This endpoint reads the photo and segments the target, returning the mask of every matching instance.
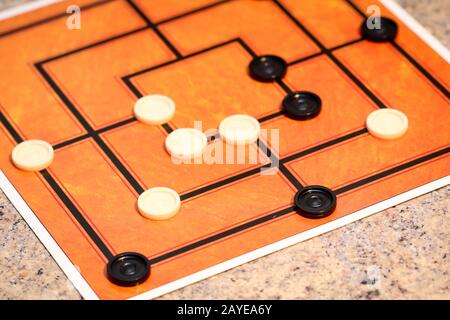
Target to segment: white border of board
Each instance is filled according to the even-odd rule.
[[[328,223],[258,249],[175,281],[131,298],[132,299],[151,299],[178,289],[256,259],[343,226],[406,201],[450,184],[450,175],[447,176],[401,194]],[[0,188],[11,202],[46,248],[75,287],[85,299],[100,299],[96,294],[69,259],[14,187],[4,173],[0,169]],[[425,42],[450,64],[450,51],[444,46],[393,0],[378,0],[400,19]],[[4,10],[0,12],[0,20],[3,20],[62,0],[38,0],[30,3]]]
[[[24,219],[32,230],[50,253],[60,267],[75,287],[85,299],[98,299],[98,297],[93,290],[82,276],[76,266],[72,263],[64,252],[37,217],[6,176],[2,170],[0,170],[0,188],[16,209]]]
[[[39,0],[27,3],[0,11],[0,20],[4,20],[11,17],[29,12],[57,2],[61,2],[63,0]]]

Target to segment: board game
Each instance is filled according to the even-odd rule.
[[[153,298],[275,251],[329,231],[450,183],[450,107],[449,103],[450,55],[446,49],[392,1],[358,0],[299,1],[295,0],[258,1],[198,0],[78,0],[74,1],[41,1],[1,13],[0,30],[1,80],[0,87],[0,187],[27,222],[85,299],[146,299]],[[256,118],[267,135],[260,135],[258,143],[250,144],[242,162],[225,161],[174,164],[164,148],[165,138],[176,128],[192,128],[200,120],[203,132],[208,130],[208,144],[217,150],[227,147],[216,131],[221,120],[234,114],[246,114]],[[173,218],[162,221],[149,220],[140,215],[136,203],[140,194],[154,186],[170,187],[180,195],[182,210]],[[121,286],[108,280],[107,265],[115,256],[134,251],[149,260],[150,276],[137,286]],[[48,168],[35,172],[21,171],[12,164],[11,153],[16,145],[28,139],[43,139],[54,148],[54,160]],[[370,134],[365,125],[366,118],[373,110],[395,108],[408,116],[409,128],[405,135],[395,140],[382,140]],[[298,213],[293,197],[301,190],[312,185],[326,186],[335,194],[336,206],[332,214],[312,219]],[[137,99],[152,94],[169,96],[176,104],[176,113],[170,121],[161,125],[146,125],[137,120],[132,110]],[[285,96],[301,90],[315,93],[322,101],[320,114],[308,120],[297,120],[286,116],[280,109]],[[381,42],[370,41],[361,34],[361,26],[374,6],[399,26],[396,38]],[[287,73],[272,83],[257,81],[248,75],[249,62],[261,55],[274,55],[286,61]],[[80,28],[69,28],[67,7],[75,5],[80,9]]]

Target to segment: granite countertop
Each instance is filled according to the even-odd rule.
[[[450,185],[318,237],[301,243],[163,296],[162,299],[450,299]],[[37,238],[4,195],[0,191],[0,299],[80,299],[80,296]],[[448,47],[450,43],[450,25],[446,15],[450,10],[450,2],[446,0],[396,0]],[[31,1],[27,0],[0,0],[0,10],[9,7]]]

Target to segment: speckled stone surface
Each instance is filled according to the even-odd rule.
[[[438,190],[316,238],[304,242],[166,295],[161,299],[359,299],[450,299],[450,185]],[[4,195],[0,191],[0,299],[80,299],[80,296],[30,229]],[[447,20],[450,4],[449,0],[397,0],[420,22],[446,45],[450,45],[450,24]],[[0,0],[0,10],[30,0]]]

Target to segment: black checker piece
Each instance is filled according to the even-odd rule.
[[[110,281],[120,286],[134,286],[142,283],[149,277],[150,273],[150,265],[148,259],[143,255],[138,253],[132,252],[125,252],[115,256],[108,262],[107,267],[107,274]]]
[[[382,42],[394,40],[396,38],[398,31],[398,27],[396,22],[388,18],[380,17],[380,24],[378,29],[375,24],[376,20],[370,21],[367,19],[364,21],[361,27],[361,32],[363,37],[371,41],[378,42]]]
[[[315,117],[319,114],[321,110],[322,102],[319,96],[311,92],[303,91],[294,92],[286,96],[283,101],[282,104],[283,113],[287,116],[294,119],[299,120],[305,120],[310,119]]]
[[[249,67],[249,72],[252,78],[258,81],[263,82],[271,82],[282,79],[286,73],[287,69],[287,63],[280,57],[272,55],[265,55],[256,57],[250,62]]]
[[[316,186],[308,186],[304,188],[297,192],[294,199],[294,203],[299,214],[305,217],[313,219],[323,218],[330,215],[335,210],[336,206],[336,197],[333,191],[328,188],[321,186],[314,185]]]

